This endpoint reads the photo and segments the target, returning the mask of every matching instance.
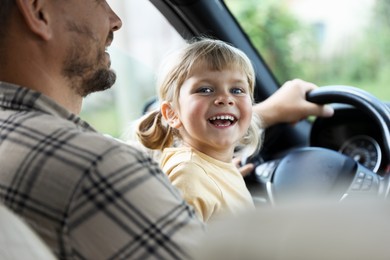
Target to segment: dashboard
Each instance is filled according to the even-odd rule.
[[[387,171],[388,163],[383,156],[383,139],[379,127],[375,121],[362,111],[353,107],[346,105],[338,105],[334,105],[335,113],[333,117],[329,118],[317,118],[314,122],[311,130],[310,141],[311,146],[323,147],[340,152],[354,159],[367,168],[380,175],[382,175]]]

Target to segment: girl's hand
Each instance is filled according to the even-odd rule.
[[[239,157],[235,157],[234,159],[233,157],[233,162],[236,166],[242,175],[244,177],[251,173],[254,169],[254,164],[250,163],[247,164],[243,166],[241,164],[241,158]]]
[[[255,105],[254,104],[253,111],[259,115],[263,122],[264,127],[267,127],[277,123],[295,123],[312,115],[314,116],[329,117],[333,115],[334,111],[332,107],[328,105],[319,105],[306,100],[306,93],[318,87],[315,84],[298,79],[291,80],[293,81],[288,81],[284,84],[271,96],[262,102]]]

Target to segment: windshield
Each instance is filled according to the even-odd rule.
[[[280,83],[295,78],[300,78],[314,83],[320,86],[327,85],[350,85],[364,89],[370,92],[383,100],[390,100],[390,88],[386,87],[390,79],[390,61],[387,56],[390,52],[390,0],[249,0],[224,0],[227,5],[247,34]]]

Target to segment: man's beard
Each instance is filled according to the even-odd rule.
[[[91,62],[83,61],[81,57],[86,57],[88,54],[83,53],[83,51],[76,51],[69,57],[65,63],[64,73],[67,78],[71,81],[71,85],[78,95],[84,97],[91,93],[105,90],[113,86],[116,80],[116,73],[108,68],[98,68],[98,67],[103,59],[103,55],[99,55],[98,59],[96,59],[96,62]]]
[[[105,57],[105,53],[103,50],[99,52],[99,48],[96,47],[96,42],[91,35],[89,30],[85,27],[82,27],[83,37],[88,37],[91,41],[84,41],[84,43],[76,42],[77,43],[72,44],[68,51],[68,56],[64,63],[63,75],[70,80],[71,86],[78,95],[85,97],[91,93],[105,90],[113,86],[116,80],[116,75],[114,71],[109,68],[111,64],[104,65]],[[96,58],[92,60],[90,57],[91,51],[93,54],[94,50],[97,53]],[[85,43],[86,42],[91,43],[88,47]],[[111,31],[109,38],[113,36]]]
[[[116,80],[116,75],[114,71],[107,69],[98,69],[94,74],[87,78],[84,78],[79,88],[78,89],[78,94],[84,97],[94,92],[103,91],[112,87],[114,84]]]

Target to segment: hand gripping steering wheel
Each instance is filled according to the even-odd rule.
[[[328,198],[341,200],[349,197],[364,196],[368,195],[373,196],[387,196],[388,190],[386,182],[382,177],[361,165],[351,158],[338,152],[328,149],[316,147],[307,147],[292,150],[282,158],[277,160],[266,162],[256,167],[255,172],[257,180],[266,185],[268,198],[272,204],[276,204],[287,201],[304,198],[305,199]],[[354,87],[346,86],[324,86],[307,93],[307,100],[318,104],[335,103],[349,104],[367,113],[378,125],[383,139],[384,147],[384,159],[390,162],[390,111],[388,107],[378,99],[369,93]]]

